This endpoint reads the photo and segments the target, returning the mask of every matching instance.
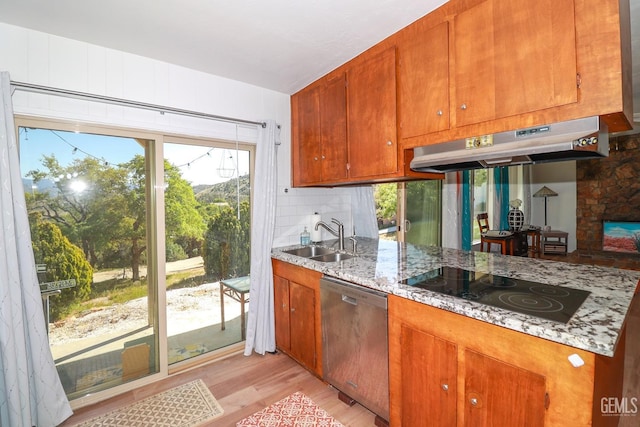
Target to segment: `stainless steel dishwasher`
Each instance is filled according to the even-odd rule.
[[[389,420],[388,363],[387,308],[387,297],[385,293],[329,277],[323,277],[320,283],[323,344],[323,372],[324,380],[331,384],[343,394],[364,406],[385,420]]]

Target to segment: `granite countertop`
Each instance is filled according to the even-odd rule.
[[[301,247],[297,245],[272,249],[272,258],[301,266],[331,276],[493,324],[605,356],[613,356],[628,311],[637,285],[640,280],[640,271],[635,271],[522,257],[517,257],[481,252],[471,252],[438,247],[425,247],[385,240],[378,240],[358,237],[357,257],[338,262],[324,263],[288,254],[282,251]],[[591,293],[567,324],[552,321],[491,306],[449,295],[401,284],[402,280],[445,266],[462,268],[473,271],[586,290]],[[317,245],[336,248],[337,240],[328,240]],[[351,248],[350,242],[346,242],[347,249]]]

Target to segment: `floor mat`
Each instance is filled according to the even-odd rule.
[[[327,427],[343,427],[343,425],[332,417],[308,397],[301,392],[297,392],[252,415],[237,423],[235,427],[277,427],[281,426],[302,427],[314,427],[318,426]]]
[[[79,427],[137,427],[165,425],[175,427],[192,427],[197,426],[220,416],[224,411],[206,386],[203,381],[199,379],[173,388],[157,394],[135,403],[89,420],[77,425]]]

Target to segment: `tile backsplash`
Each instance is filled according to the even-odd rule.
[[[312,227],[312,215],[316,212],[321,215],[323,221],[330,223],[332,217],[344,223],[345,235],[351,235],[353,228],[351,202],[352,192],[346,188],[293,188],[286,186],[278,186],[275,233],[273,243],[274,247],[298,244],[300,235],[305,226],[310,231]],[[322,233],[323,240],[335,238],[323,228]]]

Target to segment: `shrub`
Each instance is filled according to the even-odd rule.
[[[234,277],[246,276],[250,269],[249,261],[250,255],[249,236],[249,203],[242,202],[239,221],[235,210],[228,206],[221,207],[211,218],[208,224],[202,248],[205,274],[213,280],[219,280]]]
[[[51,321],[59,320],[61,314],[65,312],[66,307],[76,302],[84,301],[90,295],[93,278],[93,270],[90,264],[86,259],[82,250],[69,241],[55,224],[36,220],[31,222],[32,226],[32,235],[34,255],[37,263],[46,264],[46,272],[40,282],[49,282],[74,279],[76,283],[76,287],[62,289],[60,294],[50,298],[50,307],[49,312]]]

